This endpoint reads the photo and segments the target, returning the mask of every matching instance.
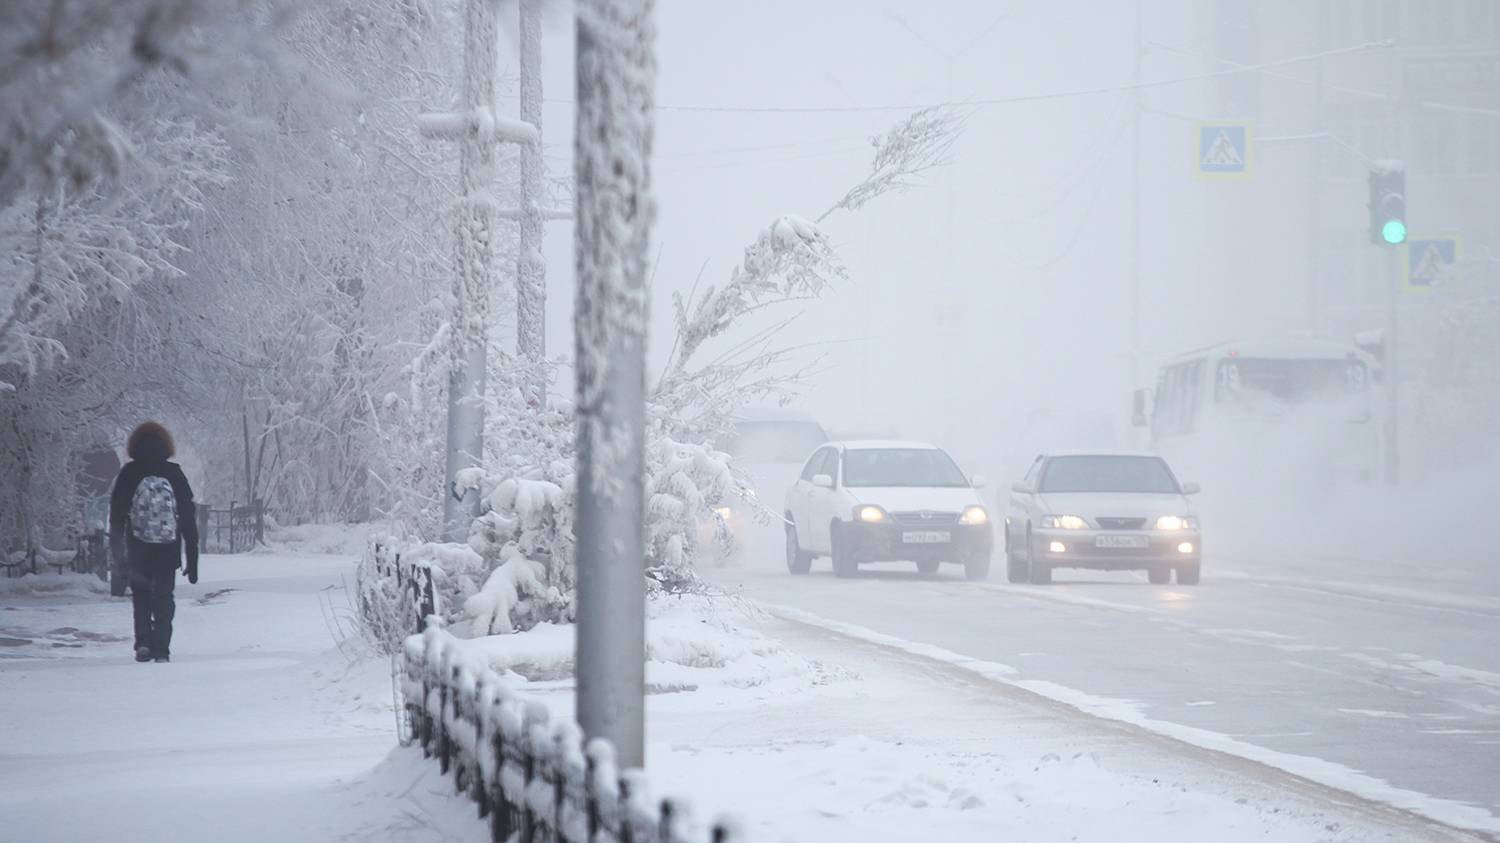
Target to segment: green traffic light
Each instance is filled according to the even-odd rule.
[[[1382,236],[1386,243],[1396,245],[1405,242],[1407,235],[1407,229],[1404,221],[1397,219],[1393,219],[1385,222],[1382,228]]]

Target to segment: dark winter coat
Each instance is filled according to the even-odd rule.
[[[172,436],[161,424],[146,421],[132,433],[127,446],[129,460],[116,477],[111,495],[110,518],[111,546],[133,566],[178,566],[186,551],[188,581],[197,582],[199,550],[199,540],[192,489],[179,465],[169,460],[175,452]],[[159,476],[168,480],[175,494],[179,536],[175,542],[164,544],[150,544],[136,540],[129,528],[130,508],[137,488],[145,477]]]

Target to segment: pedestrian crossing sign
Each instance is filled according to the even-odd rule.
[[[1245,178],[1250,174],[1252,159],[1250,124],[1242,122],[1219,122],[1215,123],[1201,123],[1196,126],[1195,158],[1196,162],[1195,173],[1199,178]]]
[[[1459,257],[1459,239],[1455,236],[1431,236],[1427,237],[1414,237],[1408,240],[1404,262],[1405,276],[1404,288],[1413,292],[1430,290],[1443,284],[1453,273]]]

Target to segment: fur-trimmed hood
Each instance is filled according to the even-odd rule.
[[[138,426],[130,435],[127,446],[127,454],[132,460],[145,461],[164,461],[175,455],[175,443],[169,431],[160,423],[153,421],[147,421]]]

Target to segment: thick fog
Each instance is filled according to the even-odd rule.
[[[70,806],[35,782],[72,781],[126,804],[119,770],[91,760],[128,756],[96,715],[172,693],[194,699],[193,730],[148,734],[166,759],[247,730],[191,671],[145,680],[109,660],[171,663],[174,563],[185,572],[177,654],[233,679],[262,747],[303,746],[320,762],[358,744],[359,763],[310,771],[321,795],[358,773],[342,814],[314,800],[273,817],[307,839],[400,837],[404,821],[463,840],[473,809],[440,775],[489,776],[486,729],[533,729],[538,698],[551,712],[560,777],[583,770],[581,735],[611,742],[621,768],[644,765],[678,791],[743,808],[766,839],[887,840],[950,839],[1493,839],[1500,831],[1500,565],[1486,526],[1500,489],[1500,9],[1492,0],[702,0],[29,0],[0,8],[0,475],[0,718],[26,739],[0,745],[0,815],[22,810],[25,839],[85,839],[112,829],[69,827]],[[209,774],[207,826],[257,828],[242,795],[283,802]],[[98,694],[75,737],[48,732],[55,702]],[[276,749],[252,764],[247,783],[301,782]],[[278,680],[276,696],[238,665],[261,648]],[[432,737],[468,716],[481,741]],[[365,803],[394,808],[383,826],[360,825]],[[283,699],[318,701],[293,717]]]
[[[1381,488],[1378,445],[1361,484],[1326,475],[1300,451],[1323,449],[1340,436],[1338,423],[1198,430],[1192,446],[1217,456],[1178,467],[1208,484],[1204,499],[1228,531],[1249,541],[1268,524],[1319,523],[1306,540],[1333,549],[1346,542],[1484,554],[1483,539],[1410,533],[1411,523],[1478,510],[1499,488],[1474,464],[1495,465],[1494,377],[1469,362],[1494,352],[1494,335],[1467,322],[1457,334],[1447,326],[1472,306],[1493,308],[1493,258],[1486,241],[1500,207],[1483,180],[1494,170],[1494,86],[1450,69],[1455,54],[1495,45],[1500,22],[1466,21],[1476,5],[1436,4],[1393,23],[1371,4],[1263,3],[1248,12],[1231,4],[1147,3],[1138,22],[1133,5],[943,3],[916,9],[860,3],[666,6],[663,12],[657,174],[661,211],[654,279],[656,337],[668,334],[670,292],[724,279],[750,234],[778,214],[820,211],[868,166],[863,138],[883,131],[911,105],[953,102],[965,119],[947,167],[929,174],[907,192],[827,225],[850,272],[849,281],[808,307],[782,335],[789,345],[813,344],[824,362],[798,404],[832,430],[932,440],[1002,487],[1019,477],[1038,448],[1099,447],[1106,416],[1117,447],[1154,449],[1150,430],[1130,427],[1131,391],[1155,386],[1162,363],[1187,350],[1223,343],[1314,338],[1346,343],[1385,329],[1390,252],[1367,241],[1367,160],[1406,160],[1413,235],[1461,233],[1463,256],[1443,289],[1400,296],[1403,404],[1400,431],[1404,497]],[[1197,124],[1217,121],[1253,128],[1246,178],[1198,178]],[[1398,132],[1379,126],[1390,76],[1404,68]],[[1361,434],[1380,426],[1385,411],[1377,384]],[[1127,87],[1132,79],[1185,81],[1086,95],[1078,91]],[[1270,454],[1285,474],[1251,487]],[[1396,55],[1371,43],[1397,37],[1417,45]],[[1139,299],[1132,304],[1133,249],[1138,249]],[[1139,309],[1139,346],[1132,347],[1131,308]],[[1261,72],[1218,73],[1268,63]]]

